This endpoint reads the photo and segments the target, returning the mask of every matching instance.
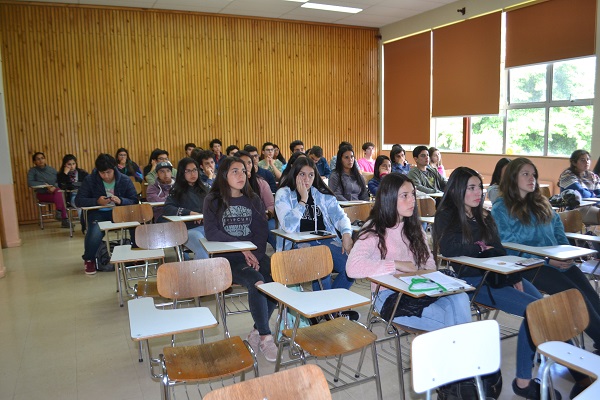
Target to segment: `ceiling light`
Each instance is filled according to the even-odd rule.
[[[322,4],[314,3],[310,3],[306,2],[300,7],[304,8],[308,8],[321,10],[341,12],[354,14],[362,11],[362,9],[358,8],[339,6]]]

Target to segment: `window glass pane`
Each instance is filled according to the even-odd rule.
[[[578,149],[585,149],[589,151],[591,147],[593,112],[593,106],[575,106],[573,107],[554,107],[550,108],[549,124],[549,133],[548,154],[559,156],[570,156],[572,152]]]
[[[463,135],[463,117],[449,117],[447,118],[435,118],[436,136],[436,147],[441,150],[456,151],[462,151]]]
[[[486,116],[471,117],[471,129],[470,152],[476,152],[497,154],[501,154],[503,150],[503,117],[496,115]]]
[[[595,67],[596,61],[594,56],[589,58],[585,58],[554,63],[553,70],[553,81],[552,94],[553,100],[567,100],[588,99],[594,97],[595,71]]]
[[[527,155],[543,155],[544,143],[545,111],[543,108],[533,108],[531,109],[522,109],[508,110],[507,115],[507,127],[506,154]]]
[[[537,65],[535,66],[530,66],[510,69],[509,74],[509,104],[536,102],[542,102],[546,100],[546,65]]]

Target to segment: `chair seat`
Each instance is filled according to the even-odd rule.
[[[158,292],[157,285],[157,281],[139,281],[134,285],[135,291],[135,297],[158,297],[160,296]]]
[[[416,328],[406,325],[396,323],[392,322],[392,325],[398,329],[406,332],[410,334],[419,335],[428,332],[428,331]]]
[[[359,324],[342,317],[307,327],[298,329],[295,339],[297,344],[312,355],[318,357],[325,357],[344,354],[360,349],[374,342],[377,338],[377,336]],[[293,329],[287,329],[282,332],[286,337],[291,338]]]
[[[254,368],[254,360],[250,351],[240,337],[236,336],[231,338],[212,343],[189,346],[167,347],[163,348],[165,364],[169,372],[169,379],[174,382],[183,381],[189,382],[194,381],[212,380],[228,376]]]

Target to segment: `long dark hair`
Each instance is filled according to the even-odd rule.
[[[250,186],[256,194],[260,195],[260,187],[257,179],[265,179],[256,173],[254,164],[254,160],[252,156],[247,152],[243,150],[239,150],[235,155],[235,157],[240,158],[244,156],[249,158],[252,164],[250,172],[250,177],[248,178]]]
[[[188,164],[194,164],[196,169],[200,170],[198,163],[194,159],[189,157],[185,157],[179,161],[175,181],[170,193],[179,203],[181,201],[183,196],[187,191],[192,190],[199,194],[206,194],[207,191],[204,185],[203,185],[199,176],[197,180],[194,185],[190,185],[185,178],[185,170]]]
[[[499,185],[501,180],[502,173],[502,169],[511,161],[509,158],[504,157],[499,160],[498,161],[493,172],[491,179],[490,185],[494,184]]]
[[[581,174],[577,169],[576,165],[578,161],[581,156],[586,155],[590,158],[590,154],[588,151],[581,149],[577,150],[576,150],[571,154],[570,159],[570,165],[568,169],[574,174],[579,177]]]
[[[291,168],[298,159],[303,158],[307,158],[307,154],[300,152],[294,152],[290,157],[288,161],[285,169],[284,169],[280,178],[280,181],[284,180],[290,172]]]
[[[312,168],[314,172],[314,179],[312,185],[315,188],[321,193],[328,195],[336,196],[333,192],[323,181],[313,160],[308,157],[299,157],[290,168],[289,164],[286,169],[290,170],[286,176],[280,181],[280,188],[285,187],[289,187],[291,191],[296,191],[296,179],[301,169],[306,166]]]
[[[281,164],[286,164],[286,160],[284,155],[282,154],[281,150],[277,144],[273,144],[273,147],[279,150],[279,152],[276,158],[281,162],[283,163]]]
[[[391,161],[389,157],[385,155],[380,155],[376,158],[374,166],[374,178],[379,179],[377,180],[381,179],[379,169],[385,160]]]
[[[407,182],[411,183],[413,195],[414,195],[414,185],[407,175],[396,173],[391,173],[382,178],[381,183],[377,192],[375,203],[363,228],[358,235],[357,240],[361,240],[372,234],[378,236],[378,246],[382,260],[387,256],[386,235],[386,231],[398,225],[398,223],[403,222],[402,235],[408,242],[404,241],[413,255],[415,264],[419,267],[425,264],[430,256],[430,253],[425,240],[425,236],[419,220],[417,207],[415,206],[413,213],[410,217],[406,217],[400,216],[397,210],[398,194],[400,187]]]
[[[127,171],[126,175],[133,176],[135,176],[136,171],[135,170],[133,165],[133,161],[131,160],[127,149],[123,148],[119,148],[116,153],[115,156],[116,161],[117,159],[117,165],[119,164],[118,159],[119,161],[118,154],[122,152],[123,152],[127,154],[125,166],[125,168]]]
[[[75,155],[71,154],[67,154],[63,157],[61,166],[59,170],[59,172],[60,172],[64,173],[64,169],[68,161],[74,160],[76,165],[76,169],[78,169],[77,163],[77,159]]]
[[[244,163],[238,156],[229,156],[220,160],[217,175],[209,193],[217,200],[217,209],[213,211],[211,203],[209,207],[213,212],[217,213],[221,210],[224,210],[228,208],[231,197],[231,189],[227,180],[227,175],[231,166],[235,163],[240,163],[243,169],[247,169]],[[252,189],[247,178],[245,184],[241,191],[243,195],[251,199],[255,198],[257,195]]]
[[[352,146],[341,146],[338,151],[336,163],[335,170],[339,176],[340,180],[340,184],[342,188],[342,192],[346,192],[342,178],[343,172],[343,167],[342,158],[344,153],[350,151],[354,154]],[[355,157],[354,163],[351,169],[350,174],[359,184],[361,188],[366,187],[366,184],[362,175],[359,170]]]
[[[511,161],[508,165],[499,187],[509,215],[516,217],[519,221],[525,225],[531,224],[531,213],[535,216],[538,223],[543,224],[549,223],[553,216],[553,210],[547,198],[540,193],[537,168],[528,158],[521,157]],[[522,198],[518,186],[518,176],[521,170],[525,165],[529,165],[533,167],[536,181],[534,191]]]
[[[477,171],[467,167],[458,167],[451,174],[445,189],[444,195],[436,211],[436,215],[446,212],[452,216],[451,221],[442,232],[442,227],[437,224],[433,224],[434,252],[437,254],[439,244],[441,239],[450,227],[460,226],[462,232],[462,243],[472,243],[471,228],[469,224],[469,220],[466,214],[464,201],[469,179],[472,177],[478,177],[480,187],[482,187],[482,181],[480,176]],[[483,196],[482,200],[477,207],[471,207],[472,215],[479,228],[483,240],[489,243],[498,238],[497,228],[493,219],[483,208]]]

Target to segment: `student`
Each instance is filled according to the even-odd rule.
[[[215,163],[212,152],[208,150],[204,150],[197,153],[194,158],[198,163],[200,167],[200,179],[207,189],[207,192],[211,188],[214,182],[216,175],[216,168]]]
[[[348,259],[347,274],[355,279],[397,273],[410,273],[420,270],[436,270],[436,264],[428,247],[425,234],[421,227],[416,206],[415,187],[405,174],[389,174],[381,181],[373,209],[360,232]],[[465,292],[441,297],[423,309],[421,315],[405,315],[394,317],[393,322],[429,331],[459,324],[472,321],[469,299]],[[388,298],[394,291],[383,288],[375,300],[375,308],[379,313]]]
[[[409,170],[408,177],[413,181],[418,191],[429,194],[439,192],[443,192],[446,186],[446,179],[441,176],[437,170],[429,165],[429,152],[427,146],[418,146],[413,149],[413,155],[416,165]]]
[[[187,143],[184,148],[185,149],[186,157],[191,157],[192,150],[193,151],[196,147],[197,146],[193,143]]]
[[[327,160],[323,156],[323,149],[319,146],[313,146],[309,151],[309,157],[314,161],[318,171],[321,177],[328,178],[331,173]]]
[[[384,155],[379,155],[375,161],[374,174],[373,178],[369,180],[368,185],[368,189],[371,195],[374,196],[376,195],[382,178],[386,175],[391,174],[391,163],[390,158]]]
[[[595,173],[590,170],[591,163],[589,151],[584,150],[575,150],[570,157],[570,164],[569,168],[562,172],[559,178],[559,185],[561,192],[568,189],[574,190],[581,194],[581,198],[591,198],[600,197],[600,177]],[[577,208],[581,212],[584,224],[589,225],[596,225],[600,223],[600,209],[596,205]]]
[[[349,201],[354,200],[369,200],[369,196],[365,181],[359,170],[354,157],[354,153],[351,147],[343,146],[338,151],[337,156],[336,169],[331,173],[329,181],[329,186],[339,200],[345,200]]]
[[[78,191],[75,201],[79,207],[106,206],[117,206],[137,204],[138,200],[137,193],[131,180],[125,175],[117,171],[115,158],[108,154],[100,154],[95,161],[95,169],[84,180]],[[98,225],[98,221],[112,221],[112,209],[108,207],[97,210],[89,211],[87,215],[87,230],[85,235],[83,260],[84,260],[85,273],[90,275],[96,273],[96,254],[104,236]]]
[[[500,195],[499,188],[500,182],[506,168],[511,159],[504,157],[499,160],[496,165],[492,175],[490,184],[487,190],[487,195],[489,199],[493,204]]]
[[[274,157],[279,160],[282,164],[282,170],[285,168],[286,160],[285,156],[281,153],[279,146],[277,144],[273,144],[274,150]]]
[[[408,174],[410,170],[410,165],[406,159],[405,151],[401,145],[393,145],[390,154],[390,159],[392,163],[391,171],[394,172],[404,174]]]
[[[145,179],[148,185],[152,185],[155,181],[157,176],[155,168],[158,163],[163,162],[169,162],[169,153],[165,150],[158,149],[153,152],[153,157],[155,157],[151,159],[151,167],[149,171],[145,176]],[[177,169],[173,169],[172,174],[177,175]]]
[[[225,152],[227,156],[231,156],[235,155],[236,152],[240,150],[238,146],[236,145],[231,145],[226,148],[226,152]]]
[[[127,149],[123,148],[119,148],[116,153],[117,167],[119,171],[123,174],[127,176],[134,177],[135,181],[141,183],[143,180],[142,172],[139,166],[134,162],[130,159],[129,154]]]
[[[441,177],[446,178],[446,175],[444,167],[442,163],[442,159],[440,151],[436,148],[431,146],[428,150],[429,154],[429,158],[430,160],[429,165],[437,170]]]
[[[274,203],[274,196],[266,180],[257,174],[257,172],[260,168],[255,164],[252,156],[247,151],[240,151],[235,155],[240,158],[245,165],[249,183],[253,191],[260,196],[266,211],[268,222],[268,227],[269,231],[268,238],[268,243],[276,250],[276,237],[270,231],[276,228],[276,223]]]
[[[331,172],[332,170],[333,172],[336,168],[337,162],[337,154],[331,157],[329,164]],[[346,141],[341,141],[338,146],[338,151],[341,147],[346,146],[352,148],[352,144],[351,143]]]
[[[29,169],[27,177],[28,186],[32,187],[35,186],[47,185],[43,188],[35,189],[36,196],[39,201],[53,203],[56,209],[56,220],[62,220],[61,227],[65,228],[69,227],[66,211],[66,206],[64,202],[62,193],[58,190],[57,181],[57,171],[52,167],[46,164],[45,154],[41,152],[35,152],[32,157],[35,166]]]
[[[277,189],[277,184],[275,180],[275,176],[269,171],[262,168],[256,170],[257,175],[261,176],[268,183],[270,188],[273,194]],[[258,155],[258,151],[256,147],[251,145],[245,145],[244,149],[252,158],[254,163],[257,164],[259,156]]]
[[[164,208],[163,215],[174,216],[180,216],[202,214],[204,201],[208,191],[199,178],[199,165],[194,159],[186,157],[179,161],[175,181],[169,195],[166,199]],[[203,247],[199,240],[205,236],[204,227],[201,220],[186,222],[186,226],[188,231],[188,240],[184,245],[194,253],[194,259],[204,259],[208,258],[208,254]]]
[[[437,210],[433,227],[434,251],[448,257],[470,256],[480,258],[505,255],[506,251],[501,243],[496,225],[490,214],[483,209],[483,190],[481,178],[477,172],[468,167],[458,167],[451,175],[443,198]],[[486,282],[475,298],[477,302],[523,318],[528,304],[541,298],[541,294],[528,280],[523,278],[518,274],[509,274],[508,279],[496,286]],[[540,384],[532,379],[532,368],[535,349],[529,338],[527,322],[522,320],[517,338],[516,361],[516,377],[512,384],[513,390],[517,395],[529,399],[539,399]],[[455,266],[455,269],[461,273],[461,278],[471,285],[477,287],[483,278],[484,271],[476,268]]]
[[[283,164],[279,160],[274,157],[274,148],[273,143],[269,142],[265,142],[262,147],[262,154],[263,158],[258,162],[258,167],[269,170],[274,176],[276,181],[279,181],[281,177],[281,173],[283,169]]]
[[[213,153],[214,154],[215,168],[218,168],[220,160],[226,157],[222,152],[222,144],[221,140],[215,138],[215,139],[211,140],[209,146]]]
[[[518,243],[531,246],[546,246],[565,245],[569,244],[564,232],[564,227],[558,214],[554,212],[547,198],[541,194],[537,181],[538,171],[529,159],[520,157],[513,160],[509,163],[500,184],[501,197],[493,204],[492,213],[497,224],[502,241]],[[563,261],[549,260],[546,264],[540,267],[539,273],[535,270],[524,271],[523,276],[533,280],[533,284],[540,290],[549,294],[553,294],[573,288],[580,290],[586,303],[590,319],[586,333],[593,339],[595,348],[599,350],[600,342],[600,298],[584,274],[571,260]],[[522,257],[536,257],[525,253]],[[508,253],[518,254],[514,250]]]
[[[375,159],[373,158],[374,154],[374,148],[375,148],[374,144],[370,142],[363,143],[362,149],[364,153],[364,157],[357,160],[357,163],[360,169],[365,172],[374,172]]]
[[[289,147],[292,154],[298,152],[304,153],[305,152],[304,147],[304,143],[300,140],[296,140],[291,142]]]
[[[291,167],[289,173],[282,181],[275,197],[275,207],[281,229],[287,232],[294,232],[324,230],[336,235],[334,238],[307,242],[303,245],[317,246],[322,244],[328,246],[332,255],[335,270],[338,274],[333,283],[330,275],[321,281],[325,289],[336,288],[350,288],[354,281],[346,275],[346,264],[348,255],[352,247],[352,232],[350,220],[340,207],[331,189],[322,181],[314,163],[310,158],[302,157],[297,159]],[[291,242],[286,241],[286,248],[282,249],[282,243],[278,242],[277,251],[291,249]],[[317,291],[318,285],[313,284],[313,288]]]
[[[165,202],[175,182],[172,177],[172,166],[170,162],[162,162],[157,164],[155,169],[157,173],[157,178],[154,184],[148,186],[146,196],[147,202]],[[153,208],[154,222],[164,222],[164,219],[161,218],[163,214],[164,206],[154,206]]]
[[[264,205],[258,195],[254,193],[249,184],[245,164],[238,157],[228,157],[221,160],[217,175],[216,181],[204,203],[204,214],[207,240],[216,241],[251,241],[258,249],[251,251],[225,253],[221,255],[229,260],[234,283],[244,286],[248,291],[248,302],[254,325],[247,339],[256,352],[260,351],[268,361],[275,362],[277,355],[277,350],[269,325],[269,319],[276,306],[276,302],[258,290],[256,286],[265,283],[272,282],[270,260],[266,253],[268,228]]]
[[[68,201],[72,206],[75,206],[76,189],[81,186],[81,184],[88,174],[86,171],[77,167],[77,159],[73,154],[68,154],[63,157],[61,167],[57,174],[57,184],[60,189],[71,191]]]

